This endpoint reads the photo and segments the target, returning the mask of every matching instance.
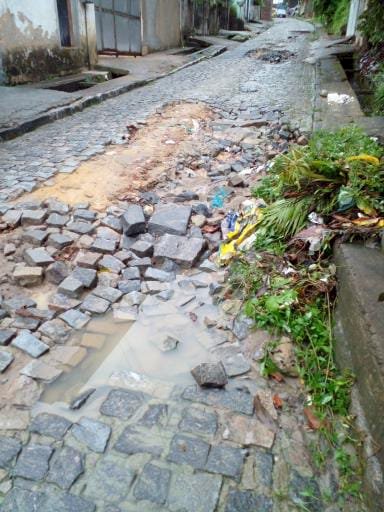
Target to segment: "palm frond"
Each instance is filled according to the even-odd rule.
[[[266,230],[271,229],[276,236],[280,236],[286,239],[290,238],[305,227],[305,226],[311,205],[311,199],[306,197],[304,198],[297,198],[283,199],[276,201],[266,208],[265,208],[261,224]]]

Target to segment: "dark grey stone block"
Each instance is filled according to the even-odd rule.
[[[232,489],[229,492],[226,505],[225,512],[243,512],[247,511],[268,512],[272,512],[273,508],[273,503],[271,498],[262,495],[258,495],[251,491],[244,491]]]
[[[110,306],[110,302],[106,301],[106,300],[96,296],[97,295],[89,294],[80,305],[80,309],[88,312],[92,314],[101,314],[106,312]]]
[[[172,511],[195,512],[215,512],[222,484],[222,477],[200,472],[193,474],[185,474],[181,473],[173,475],[171,482],[168,501],[168,506]],[[249,511],[245,509],[241,512],[258,512],[258,511],[250,509]]]
[[[147,397],[143,392],[136,391],[117,389],[112,389],[109,393],[106,399],[100,407],[100,412],[107,416],[112,416],[124,419],[128,419],[146,402]]]
[[[45,477],[48,471],[48,466],[49,460],[54,449],[49,446],[35,444],[31,444],[24,447],[23,448],[19,456],[15,467],[13,471],[14,476],[36,481],[41,480]]]
[[[197,469],[203,469],[206,463],[210,446],[210,445],[203,440],[186,436],[182,434],[178,434],[173,437],[168,458],[169,461],[179,464],[187,464]]]
[[[123,228],[125,235],[130,236],[146,232],[145,231],[145,219],[144,215],[143,210],[140,205],[129,205],[125,213],[122,215],[121,220]]]
[[[150,405],[143,415],[139,421],[139,424],[150,428],[157,425],[162,425],[166,422],[168,413],[168,404],[153,404],[155,405]]]
[[[171,471],[167,469],[159,467],[149,463],[145,465],[134,490],[133,494],[137,500],[147,500],[162,506],[166,502],[167,498],[171,475]]]
[[[35,336],[28,331],[24,331],[19,334],[11,343],[11,345],[25,352],[32,357],[37,358],[49,350],[49,346],[42,342]]]
[[[90,318],[90,316],[83,313],[75,309],[70,309],[60,315],[60,318],[66,322],[69,326],[75,329],[82,329],[89,322]]]
[[[50,468],[47,477],[48,482],[54,483],[64,490],[68,490],[77,479],[84,471],[84,456],[77,450],[71,447],[65,446],[64,447],[55,451],[50,461]]]
[[[132,427],[127,426],[119,437],[114,447],[116,451],[130,455],[138,453],[149,453],[155,456],[159,456],[162,454],[163,450],[159,440],[152,440],[147,433],[142,433]]]
[[[41,413],[34,417],[30,426],[30,431],[38,434],[47,436],[52,437],[57,440],[62,439],[72,424],[72,422],[61,416],[53,414],[47,413]]]
[[[148,223],[148,231],[152,234],[163,235],[167,233],[175,235],[185,235],[187,231],[189,221],[191,214],[191,207],[186,205],[164,204],[155,206],[155,211]]]
[[[184,409],[182,418],[179,424],[179,428],[184,431],[187,432],[212,435],[216,433],[217,427],[217,416],[215,412],[210,412],[192,407]]]
[[[17,456],[21,449],[21,442],[16,439],[10,437],[2,436],[0,438],[0,468],[7,468],[14,458]]]
[[[95,269],[86,268],[80,267],[75,267],[75,268],[70,275],[70,277],[72,277],[76,279],[82,283],[85,288],[91,288],[95,286],[97,282],[97,273]]]
[[[198,402],[217,407],[222,407],[231,410],[235,412],[239,412],[243,414],[252,415],[254,409],[253,396],[247,388],[233,389],[225,390],[227,389],[203,389],[196,386],[189,386],[183,391],[182,398],[196,402]]]
[[[211,472],[220,474],[234,478],[239,481],[241,475],[245,454],[244,450],[223,445],[219,445],[215,446],[212,446],[208,456],[207,465],[206,463],[205,469]]]
[[[73,425],[71,431],[78,441],[84,444],[97,453],[103,453],[105,450],[111,434],[111,428],[104,423],[86,417],[82,417],[77,423]]]

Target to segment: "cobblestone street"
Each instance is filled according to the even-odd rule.
[[[317,469],[313,455],[321,440],[316,430],[310,430],[303,411],[306,397],[300,379],[288,372],[282,382],[262,377],[259,362],[269,334],[252,328],[252,322],[241,313],[242,301],[226,295],[228,270],[215,264],[225,213],[250,200],[252,188],[272,157],[287,149],[289,142],[303,143],[312,128],[315,68],[307,62],[312,24],[293,19],[278,20],[262,34],[218,56],[9,141],[0,144],[1,256],[1,300],[0,355],[0,508],[1,512],[362,512],[362,507],[351,502],[341,505],[335,502],[340,475],[332,464]],[[99,170],[99,181],[87,181],[92,168]],[[116,164],[124,167],[117,184]],[[68,200],[70,193],[81,199],[75,202]],[[219,387],[203,387],[204,380]],[[138,161],[148,171],[140,174]],[[51,188],[60,194],[51,199]],[[143,140],[152,137],[145,148]]]

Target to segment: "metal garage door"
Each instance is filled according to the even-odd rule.
[[[107,52],[131,54],[141,54],[141,23],[140,0],[95,0],[97,36],[97,47],[99,52]]]

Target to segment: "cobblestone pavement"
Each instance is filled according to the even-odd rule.
[[[13,323],[11,329],[0,329],[1,342],[31,358],[16,367],[25,383],[9,418],[0,410],[0,510],[6,512],[313,512],[362,511],[351,504],[336,505],[338,475],[333,463],[320,470],[314,466],[312,450],[321,442],[317,433],[308,429],[303,411],[305,396],[298,379],[287,377],[282,383],[261,378],[258,360],[269,335],[250,329],[250,320],[240,315],[241,300],[224,298],[226,274],[207,259],[206,246],[215,251],[221,234],[200,231],[198,224],[219,229],[221,219],[206,217],[208,205],[192,206],[193,190],[186,191],[178,203],[157,205],[145,218],[140,205],[113,206],[99,217],[85,206],[74,209],[57,201],[7,211],[2,222],[24,223],[30,242],[42,247],[26,249],[22,256],[29,266],[17,266],[15,271],[18,280],[41,281],[43,271],[60,286],[51,311],[36,309],[33,301],[17,297],[2,301],[2,311]],[[104,144],[120,138],[126,125],[146,116],[165,103],[177,99],[207,101],[227,118],[242,122],[248,120],[279,121],[279,133],[259,130],[282,146],[297,136],[283,129],[285,117],[306,131],[311,123],[313,68],[301,62],[307,49],[306,34],[292,31],[311,28],[307,23],[286,19],[256,39],[216,59],[199,65],[2,145],[1,158],[6,165],[2,178],[3,199],[11,198],[21,186],[27,190],[59,171],[70,172],[79,161],[104,150]],[[151,333],[161,351],[175,350],[178,339],[160,336],[167,322],[177,324],[181,341],[177,350],[183,351],[183,336],[192,338],[211,362],[221,360],[229,381],[223,389],[203,388],[179,379],[179,369],[171,352],[155,368],[163,377],[139,375],[123,367],[138,355],[129,348],[140,347]],[[213,181],[223,173],[231,191],[247,179],[250,161],[255,169],[259,150],[252,144],[210,138],[212,164],[207,179]],[[68,371],[71,359],[98,347],[100,338],[113,345],[110,323],[101,316],[94,327],[89,317],[113,308],[114,323],[137,320],[129,330],[126,351],[112,350],[105,362],[114,372],[104,381],[102,368],[95,372],[90,363]],[[61,249],[88,239],[88,251],[79,253],[70,276],[62,262],[54,262],[48,250]],[[32,411],[30,422],[26,406],[38,383],[52,380],[63,372],[58,363],[68,372],[50,386]],[[68,391],[76,378],[84,382],[88,395],[78,397],[77,409],[69,409]],[[213,158],[229,144],[238,162],[217,165]],[[252,50],[271,49],[275,52],[267,58],[288,60],[275,64],[245,54]],[[183,363],[189,369],[201,360],[201,352],[187,352]],[[72,328],[80,331],[81,347],[66,343]],[[142,354],[141,366],[150,365],[153,357],[149,349]],[[1,350],[1,368],[16,364]],[[174,262],[192,268],[200,255],[199,267],[183,272]],[[224,118],[213,123],[227,127]],[[200,157],[198,146],[192,160]],[[274,50],[289,50],[289,55]]]
[[[180,99],[205,101],[227,111],[230,117],[232,109],[240,110],[244,118],[252,117],[262,109],[267,112],[280,107],[294,123],[298,123],[304,131],[310,129],[312,120],[313,67],[303,62],[308,47],[307,38],[300,30],[312,30],[311,24],[291,19],[276,24],[262,35],[214,59],[205,61],[139,89],[135,90],[77,114],[0,145],[0,201],[14,199],[26,191],[30,191],[58,172],[73,172],[80,162],[104,151],[104,147],[112,141],[120,142],[128,124],[145,118],[165,103]],[[288,49],[295,54],[294,58],[275,66],[246,55],[248,52],[259,48]]]

